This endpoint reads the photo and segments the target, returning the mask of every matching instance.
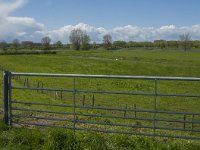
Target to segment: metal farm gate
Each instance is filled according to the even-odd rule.
[[[71,129],[75,132],[79,130],[87,130],[100,132],[150,136],[155,137],[163,137],[189,139],[200,139],[200,88],[200,78],[170,77],[132,76],[91,75],[71,74],[52,74],[30,73],[20,73],[3,71],[3,88],[4,120],[6,124],[15,127],[41,127],[45,126],[50,127],[57,127]]]

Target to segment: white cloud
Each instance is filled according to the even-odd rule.
[[[74,28],[79,28],[86,31],[90,36],[92,40],[93,41],[97,42],[101,42],[102,40],[103,35],[108,34],[110,34],[113,38],[113,40],[120,40],[131,41],[129,40],[136,41],[151,41],[160,39],[173,40],[177,40],[179,37],[179,35],[187,32],[191,34],[193,39],[200,39],[200,25],[196,25],[184,27],[177,27],[174,25],[162,26],[158,28],[150,27],[141,27],[130,25],[120,27],[116,27],[112,29],[106,29],[101,27],[97,27],[91,26],[87,24],[81,23],[78,24],[73,26],[74,25],[67,25],[56,30],[48,31],[47,35],[48,35],[52,38],[54,42],[58,40],[60,40],[65,43],[68,42],[68,38],[70,34],[71,30],[76,29]]]
[[[66,25],[58,29],[52,30],[47,30],[43,24],[38,22],[33,18],[29,17],[16,17],[10,16],[10,13],[22,7],[26,4],[27,0],[0,0],[0,41],[4,40],[11,41],[15,38],[17,38],[20,40],[31,40],[37,42],[39,42],[43,36],[49,36],[52,38],[52,42],[55,42],[59,40],[65,43],[69,43],[68,38],[72,29],[79,28],[86,31],[90,35],[92,42],[102,42],[102,37],[106,34],[110,34],[113,38],[113,40],[138,41],[149,41],[161,39],[172,40],[177,40],[180,34],[187,32],[191,34],[193,39],[200,39],[200,24],[195,25],[191,26],[186,26],[178,27],[174,25],[167,25],[156,28],[154,27],[142,27],[131,25],[123,26],[119,27],[115,27],[111,29],[106,29],[102,27],[97,27],[82,23],[74,25]]]
[[[98,42],[102,40],[103,35],[107,34],[108,32],[107,30],[101,27],[97,28],[83,23],[79,23],[79,24],[72,26],[74,25],[67,25],[56,30],[49,31],[45,34],[50,36],[54,42],[60,40],[65,43],[68,42],[69,42],[68,39],[69,36],[71,31],[74,29],[79,28],[87,32],[87,34],[89,34],[93,42],[94,41]]]
[[[17,9],[23,6],[27,1],[28,0],[16,0],[13,2],[9,2],[5,0],[0,0],[0,17],[4,16],[5,17],[6,16]]]
[[[21,40],[36,40],[35,36],[34,35],[37,31],[41,31],[44,30],[44,25],[40,23],[36,22],[34,18],[26,17],[13,17],[9,15],[10,13],[23,6],[28,1],[26,0],[16,0],[12,1],[0,0],[0,41],[3,40],[11,41],[15,38],[17,38]]]

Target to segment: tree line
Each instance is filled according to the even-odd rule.
[[[191,35],[188,33],[182,34],[180,35],[178,40],[166,40],[144,41],[140,42],[134,41],[127,41],[129,42],[119,40],[117,41],[113,41],[112,36],[108,34],[104,35],[101,43],[94,43],[96,42],[91,43],[91,39],[89,35],[88,35],[86,31],[79,29],[75,29],[73,30],[72,30],[69,36],[69,44],[64,44],[60,41],[58,41],[52,44],[51,42],[51,38],[47,36],[42,38],[40,43],[35,43],[32,41],[21,41],[21,43],[18,39],[14,39],[12,43],[8,43],[5,41],[0,42],[0,50],[2,50],[6,52],[8,50],[16,50],[14,51],[23,50],[28,50],[26,49],[35,50],[47,50],[66,49],[81,50],[98,49],[103,48],[109,50],[121,49],[126,48],[139,48],[152,49],[156,48],[163,49],[175,49],[175,50],[180,48],[186,51],[192,49],[199,49],[200,47],[200,41],[198,40],[191,40]]]

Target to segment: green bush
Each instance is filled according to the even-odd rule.
[[[42,51],[12,51],[4,52],[0,52],[0,55],[33,55],[48,54],[56,54],[56,51],[44,50]]]

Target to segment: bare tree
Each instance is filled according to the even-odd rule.
[[[104,35],[103,38],[103,44],[104,48],[109,49],[111,47],[112,43],[112,39],[111,35],[107,34],[108,35]]]
[[[43,37],[41,41],[42,44],[45,50],[48,50],[50,47],[51,38],[47,36],[45,37]]]
[[[191,35],[188,33],[183,33],[185,34],[181,34],[179,37],[180,42],[179,40],[181,48],[185,49],[183,50],[185,51],[189,50],[191,46]]]
[[[69,38],[71,44],[71,48],[76,50],[80,50],[80,48],[83,49],[88,49],[88,44],[89,46],[90,39],[89,35],[87,35],[86,31],[84,31],[78,28],[79,29],[75,29],[71,31]]]
[[[80,50],[81,40],[82,40],[83,32],[81,29],[76,29],[72,30],[70,34],[69,39],[70,40],[72,49],[79,50]]]

